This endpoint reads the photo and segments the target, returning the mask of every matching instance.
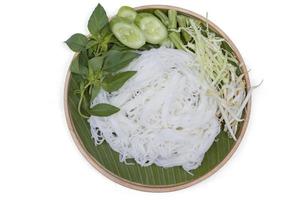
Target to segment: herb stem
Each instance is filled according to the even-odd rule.
[[[99,56],[100,54],[99,50],[100,52],[100,46],[102,45],[99,44],[97,45],[96,56]]]
[[[84,93],[88,87],[89,87],[91,83],[88,83],[83,89],[80,94],[80,98],[77,109],[80,116],[87,119],[90,117],[85,115],[81,112],[81,107],[84,96]]]

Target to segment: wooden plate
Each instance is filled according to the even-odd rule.
[[[195,184],[205,179],[213,174],[223,166],[228,161],[239,145],[245,133],[250,114],[251,102],[248,103],[243,114],[244,121],[240,124],[237,136],[237,141],[228,138],[225,132],[220,133],[218,137],[218,141],[213,144],[206,154],[201,166],[194,170],[192,170],[193,176],[189,175],[180,167],[174,167],[166,169],[153,165],[146,167],[142,167],[137,164],[133,165],[127,165],[119,162],[118,154],[112,150],[106,142],[96,147],[91,138],[89,124],[79,116],[76,109],[77,101],[76,97],[72,91],[77,87],[77,83],[68,70],[65,84],[64,101],[66,120],[72,136],[77,146],[86,159],[100,172],[108,178],[124,186],[134,189],[152,192],[162,192],[173,191],[185,188]],[[211,30],[220,35],[226,40],[230,48],[242,65],[241,71],[245,74],[244,78],[248,91],[250,87],[250,83],[247,70],[243,60],[239,52],[233,43],[225,33],[212,22],[208,21],[209,26]],[[165,10],[170,9],[175,9],[179,13],[205,21],[204,17],[188,10],[172,6],[158,5],[148,5],[135,8],[137,11],[159,9]]]

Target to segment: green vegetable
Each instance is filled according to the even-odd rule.
[[[101,55],[108,50],[110,42],[111,44],[112,42],[113,33],[110,31],[109,24],[106,24],[101,30],[99,34],[95,35],[91,35],[89,39],[91,39],[90,40],[86,46],[86,49],[88,49],[88,54],[90,57],[95,56],[99,56]]]
[[[100,47],[100,52],[106,52],[108,49],[108,44],[109,44],[111,39],[113,35],[112,33],[109,33],[103,36],[103,41],[102,41],[100,46],[101,48]]]
[[[80,65],[79,60],[79,55],[77,55],[72,61],[70,67],[70,71],[75,74],[78,74],[84,76],[86,75],[88,70],[87,71],[87,66],[84,66]]]
[[[100,55],[99,57],[95,57],[89,60],[88,62],[88,66],[92,68],[94,72],[95,71],[100,71],[103,64],[104,59],[102,55],[100,58]]]
[[[171,10],[173,9],[169,10],[168,11],[169,24],[168,28],[171,29],[176,29],[177,27],[177,11],[175,10]]]
[[[131,51],[125,51],[109,50],[105,55],[99,56],[94,57],[88,60],[84,60],[89,58],[84,56],[86,51],[83,51],[73,60],[74,64],[72,64],[74,73],[82,75],[82,79],[80,85],[80,89],[76,92],[80,95],[80,99],[78,105],[78,112],[82,117],[87,118],[89,117],[83,111],[87,109],[82,109],[84,105],[86,90],[90,96],[90,101],[91,103],[100,91],[101,87],[108,91],[114,91],[120,88],[129,78],[133,76],[137,72],[124,72],[113,75],[112,72],[116,72],[122,68],[126,66],[135,58],[139,55]],[[80,55],[82,55],[82,62],[80,65]],[[85,69],[84,73],[80,70]],[[96,114],[98,113],[94,112]]]
[[[178,15],[177,17],[177,21],[180,28],[181,27],[186,28],[187,26],[187,21],[188,21],[187,17],[186,17],[182,15]],[[185,42],[189,42],[191,40],[191,36],[184,30],[181,30],[182,35],[185,41]]]
[[[110,25],[111,29],[116,38],[124,45],[134,49],[137,49],[144,45],[146,41],[144,36],[140,29],[133,23],[128,20],[124,18],[119,17],[115,17],[111,20]]]
[[[182,41],[180,38],[180,36],[175,32],[171,32],[169,35],[169,37],[170,39],[177,49],[186,50],[187,50]]]
[[[89,58],[87,54],[87,51],[86,50],[82,50],[79,54],[78,56],[79,58],[79,63],[80,67],[84,68],[83,67],[87,68],[88,66],[88,62]]]
[[[132,22],[134,21],[137,14],[136,12],[133,8],[126,6],[122,6],[118,11],[117,16],[120,17],[125,18]]]
[[[90,99],[88,94],[87,93],[86,91],[83,97],[82,104],[82,108],[81,110],[82,114],[86,116],[89,115],[90,103]]]
[[[117,90],[121,88],[127,80],[131,78],[132,76],[136,74],[136,71],[128,71],[119,73],[116,74],[111,76],[107,76],[103,81],[103,88],[108,92],[112,92]]]
[[[79,33],[77,33],[73,35],[67,40],[65,42],[71,50],[75,52],[79,52],[84,49],[85,49],[86,46],[88,42],[88,38],[84,35]]]
[[[99,81],[95,81],[95,82],[91,90],[91,97],[90,102],[92,102],[98,94],[100,92],[101,88],[101,82]]]
[[[157,9],[157,10],[154,11],[154,13],[167,28],[169,24],[169,19],[168,18],[162,11]]]
[[[79,58],[77,55],[72,61],[70,67],[70,71],[73,73],[77,74],[81,74],[81,73],[79,65]]]
[[[92,39],[92,40],[89,41],[86,45],[86,49],[88,49],[93,47],[98,44],[98,41]]]
[[[122,51],[126,51],[131,50],[129,47],[122,45],[115,44],[111,46],[113,47],[110,48],[110,52],[112,50]]]
[[[115,72],[125,67],[134,59],[140,55],[136,53],[131,51],[126,51],[110,50],[107,54],[104,63],[103,70],[107,72]]]
[[[92,14],[89,19],[88,24],[88,28],[89,32],[93,35],[97,35],[100,34],[101,29],[108,23],[108,18],[104,9],[99,3],[96,8],[94,10]]]
[[[162,42],[163,40],[167,38],[167,30],[166,28],[158,18],[153,15],[149,13],[139,13],[136,18],[135,21],[135,22],[142,31],[146,39],[146,41],[152,44],[158,44]]]
[[[99,103],[101,104],[98,104],[93,107],[89,110],[89,113],[92,115],[101,116],[106,117],[104,116],[109,116],[113,114],[118,112],[120,109],[116,107],[109,104],[103,103]]]
[[[91,103],[99,93],[101,89],[105,87],[108,91],[113,91],[118,89],[131,77],[136,73],[134,72],[129,72],[115,73],[120,69],[128,65],[132,60],[138,56],[138,54],[128,50],[128,48],[124,48],[120,51],[109,49],[115,44],[122,45],[114,36],[110,28],[105,11],[99,3],[91,15],[88,24],[88,28],[91,34],[89,38],[82,34],[78,33],[71,36],[66,42],[70,49],[79,53],[72,61],[70,69],[77,81],[79,81],[79,88],[74,91],[74,94],[79,95],[79,98],[77,106],[77,110],[79,115],[84,118],[88,118],[90,114],[101,116],[107,116],[119,111],[119,109],[109,104],[101,104],[97,105],[91,109],[89,108]],[[134,25],[144,40],[143,35],[137,26],[130,22],[130,29]],[[141,42],[140,46],[144,46],[145,40]],[[124,19],[127,23],[128,20]],[[130,30],[129,33],[133,33]]]

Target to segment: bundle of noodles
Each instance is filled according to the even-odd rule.
[[[220,122],[218,116],[218,103],[215,97],[209,94],[210,85],[202,78],[201,71],[198,69],[199,63],[194,55],[181,50],[162,48],[142,52],[140,57],[129,64],[126,70],[132,70],[137,71],[136,75],[126,82],[124,86],[117,91],[112,93],[108,93],[102,90],[95,99],[92,106],[100,103],[108,103],[116,106],[120,108],[119,112],[108,117],[101,117],[91,116],[89,120],[91,127],[92,137],[97,145],[105,141],[109,144],[111,148],[120,154],[120,161],[125,162],[129,158],[133,158],[136,162],[142,166],[148,166],[154,164],[164,167],[182,166],[184,170],[189,171],[200,166],[205,153],[213,143],[215,138],[220,133]]]

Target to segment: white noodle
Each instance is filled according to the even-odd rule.
[[[197,65],[194,55],[180,50],[164,48],[160,48],[142,52],[140,57],[132,62],[125,70],[132,70],[137,71],[137,74],[127,81],[122,88],[117,91],[110,94],[102,90],[93,102],[94,105],[100,103],[108,103],[120,108],[119,112],[108,117],[101,117],[91,116],[89,120],[91,127],[92,137],[97,145],[102,143],[105,139],[113,150],[120,154],[120,161],[125,163],[127,158],[133,158],[139,165],[146,166],[153,164],[164,167],[182,166],[184,170],[189,171],[200,166],[205,153],[213,143],[220,130],[220,123],[217,115],[218,105],[213,95],[207,95],[209,87],[206,81],[202,79],[199,71],[195,65]]]

